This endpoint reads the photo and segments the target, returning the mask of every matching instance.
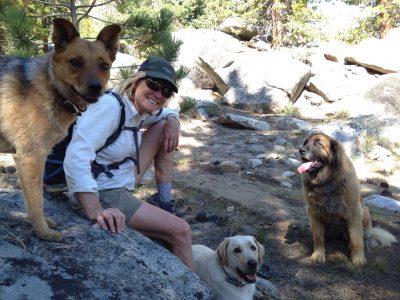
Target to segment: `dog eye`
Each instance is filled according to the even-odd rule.
[[[243,251],[239,248],[235,248],[234,251],[236,253],[240,253]]]
[[[254,251],[257,249],[254,245],[251,245],[250,248],[253,252]]]
[[[314,144],[317,146],[322,146],[322,144],[318,138],[317,140],[315,140]]]
[[[100,65],[100,69],[103,70],[107,70],[111,67],[106,63],[101,63]]]
[[[70,59],[69,62],[73,67],[82,67],[83,65],[79,59],[73,58],[74,59]]]

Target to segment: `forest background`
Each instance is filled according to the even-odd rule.
[[[16,0],[0,0],[0,54],[27,56],[41,55],[50,49],[51,19],[61,17],[70,19],[80,31],[82,37],[91,38],[107,23],[118,23],[123,25],[122,43],[134,48],[135,56],[142,58],[150,54],[161,55],[172,61],[176,59],[181,43],[172,37],[171,33],[182,28],[216,28],[228,17],[238,16],[257,32],[257,36],[269,43],[273,48],[306,46],[311,47],[330,40],[338,40],[353,44],[370,37],[384,38],[389,29],[400,25],[400,0],[245,0],[100,0]],[[332,34],[322,28],[326,23],[320,9],[324,3],[333,1],[346,5],[343,12],[356,8],[359,13],[352,23],[346,28]]]

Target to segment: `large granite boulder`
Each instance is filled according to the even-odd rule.
[[[74,214],[63,200],[46,201],[45,212],[59,223],[58,229],[65,233],[65,239],[60,243],[40,241],[34,236],[31,226],[25,219],[22,196],[20,192],[1,192],[0,197],[0,212],[1,216],[0,239],[0,299],[176,299],[208,299],[210,295],[206,285],[178,259],[168,251],[141,234],[133,230],[125,230],[120,234],[112,234],[92,226],[91,222]]]

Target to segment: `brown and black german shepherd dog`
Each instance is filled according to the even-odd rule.
[[[25,204],[28,214],[28,219],[31,223],[36,234],[41,239],[52,241],[60,241],[63,237],[62,233],[52,229],[56,227],[56,222],[51,219],[44,217],[43,206],[43,177],[45,161],[47,156],[53,145],[66,136],[68,128],[75,120],[78,114],[86,109],[88,104],[96,102],[104,92],[110,76],[110,68],[116,56],[118,49],[118,36],[122,27],[114,24],[107,26],[101,30],[95,41],[88,41],[80,37],[78,32],[71,22],[65,19],[55,19],[52,39],[55,45],[54,49],[42,57],[24,59],[13,57],[0,56],[0,152],[7,153],[13,153],[25,200]]]
[[[348,236],[351,253],[351,261],[356,267],[366,264],[364,252],[364,241],[367,248],[387,247],[396,242],[396,238],[384,229],[373,227],[369,211],[365,204],[361,194],[359,180],[352,162],[345,152],[342,145],[338,141],[323,133],[313,133],[307,137],[299,150],[303,163],[298,170],[302,175],[302,189],[307,208],[307,212],[314,245],[314,250],[310,260],[317,263],[325,262],[325,235],[326,229],[344,229],[344,236]]]

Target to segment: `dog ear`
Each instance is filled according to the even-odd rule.
[[[227,249],[229,241],[229,238],[225,238],[223,242],[218,246],[217,250],[217,254],[219,258],[220,262],[222,266],[227,265],[228,262],[227,257]]]
[[[65,49],[67,44],[69,43],[75,38],[80,36],[79,33],[75,27],[69,20],[61,18],[58,18],[53,20],[54,28],[52,38],[52,40],[55,46],[55,50],[57,53],[61,52]]]
[[[335,168],[338,166],[339,162],[338,156],[339,156],[340,147],[339,142],[333,139],[330,139],[330,150],[332,154],[331,163],[331,165]]]
[[[265,250],[264,246],[260,243],[259,243],[255,237],[253,237],[258,249],[258,261],[261,262],[262,262],[263,258],[265,254]]]
[[[102,42],[105,46],[107,50],[112,61],[114,61],[119,47],[119,34],[121,30],[121,26],[114,24],[105,27],[101,30],[96,39],[97,40]]]

